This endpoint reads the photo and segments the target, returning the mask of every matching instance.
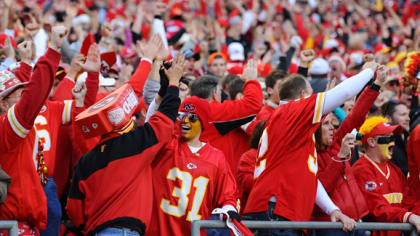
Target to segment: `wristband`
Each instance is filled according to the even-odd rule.
[[[157,19],[162,19],[162,16],[160,15],[154,15],[154,18]]]
[[[371,89],[376,91],[379,92],[380,90],[380,86],[374,83],[372,83],[370,87]]]

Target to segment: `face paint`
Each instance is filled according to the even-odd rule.
[[[191,139],[195,137],[201,132],[202,128],[202,127],[201,123],[196,114],[187,113],[189,114],[182,117],[181,124],[181,133],[185,139]]]
[[[395,137],[391,136],[392,137],[381,137],[377,139],[378,146],[380,151],[383,156],[389,160],[392,158],[392,150],[395,145],[395,141],[394,143]]]

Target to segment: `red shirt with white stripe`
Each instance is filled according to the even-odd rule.
[[[325,93],[319,93],[306,98],[290,102],[278,107],[272,115],[264,131],[260,141],[259,152],[254,174],[255,183],[248,198],[244,213],[254,213],[268,211],[268,201],[276,201],[274,213],[293,221],[309,221],[315,201],[317,189],[317,154],[316,156],[314,133],[321,122]]]

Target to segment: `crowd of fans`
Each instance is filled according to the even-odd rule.
[[[358,222],[409,222],[420,232],[420,78],[420,1],[411,0],[157,0],[0,0],[0,220],[18,220],[19,235],[190,235],[192,220],[225,219],[229,230],[202,230],[202,235],[381,235],[402,235],[400,231],[372,231],[353,230]],[[343,230],[249,230],[240,223],[241,219],[273,221],[338,221],[343,223]],[[0,230],[0,235],[8,235],[7,230]]]

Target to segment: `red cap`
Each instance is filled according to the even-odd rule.
[[[382,53],[386,53],[390,51],[392,49],[384,44],[378,44],[374,47],[373,52],[373,53],[382,52]]]
[[[113,50],[113,52],[109,52],[103,53],[99,56],[101,56],[101,70],[100,70],[102,74],[105,74],[109,72],[109,71],[113,66],[116,62],[116,54]]]
[[[391,133],[395,134],[399,134],[403,132],[403,130],[401,126],[399,125],[391,125],[387,123],[383,122],[381,122],[373,128],[370,132],[370,133],[364,135],[363,138],[363,143],[366,143],[368,138],[373,137],[379,135],[385,135]]]
[[[202,124],[203,128],[203,129],[208,126],[209,122],[211,122],[210,111],[210,106],[208,101],[204,99],[200,98],[196,96],[191,96],[193,97],[186,98],[182,103],[179,108],[179,111],[182,112],[192,113],[197,114]]]
[[[26,82],[22,82],[17,78],[15,76],[12,72],[5,70],[7,71],[1,71],[0,74],[0,100],[7,96],[16,89],[27,84]]]
[[[136,53],[132,48],[125,46],[120,52],[120,56],[123,58],[128,58],[133,56],[137,54]]]
[[[87,138],[103,135],[119,129],[129,123],[138,105],[138,99],[130,84],[125,84],[125,85],[114,91],[104,98],[97,102],[77,116],[75,122],[78,127],[82,130],[82,134]]]
[[[269,75],[268,74],[272,71],[272,66],[269,64],[259,63],[257,67],[258,68],[258,72],[261,76],[265,77]]]

